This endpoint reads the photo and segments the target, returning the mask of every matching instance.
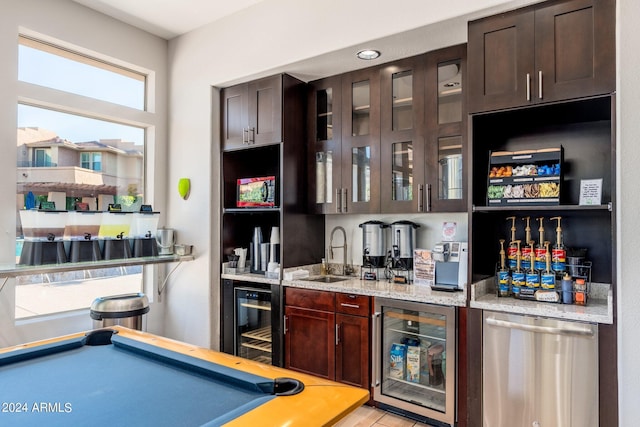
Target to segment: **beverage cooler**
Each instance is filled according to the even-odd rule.
[[[417,415],[451,425],[455,423],[456,346],[455,307],[450,307],[380,298],[375,298],[375,305],[373,335],[373,375],[374,401]]]
[[[276,366],[282,366],[282,352],[280,348],[281,342],[279,338],[280,322],[279,306],[280,292],[279,286],[228,280],[223,280],[223,291],[221,347],[222,351],[231,354],[244,358]]]

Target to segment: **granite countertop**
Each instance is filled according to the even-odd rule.
[[[495,278],[491,277],[474,283],[460,292],[434,291],[428,286],[392,283],[386,280],[361,280],[358,269],[355,276],[328,276],[344,279],[330,283],[310,280],[321,277],[319,264],[285,269],[284,280],[266,277],[260,274],[242,273],[233,274],[226,272],[222,275],[222,279],[229,279],[278,285],[300,288],[346,293],[442,305],[463,307],[467,306],[467,291],[471,293],[469,307],[478,309],[593,323],[613,324],[613,294],[610,284],[590,283],[589,298],[586,306],[541,302],[504,297],[498,298],[495,291]],[[301,269],[308,271],[308,278],[287,278],[287,272]]]
[[[391,283],[385,280],[363,280],[358,277],[353,277],[343,280],[331,283],[311,281],[310,280],[321,276],[310,276],[307,280],[303,279],[282,280],[282,286],[328,291],[380,297],[409,301],[451,306],[466,306],[466,289],[461,292],[455,292],[433,291],[429,286],[425,286],[412,284],[401,284]]]
[[[471,289],[470,307],[479,309],[535,316],[541,316],[559,319],[580,321],[594,323],[613,324],[613,296],[610,284],[594,283],[590,284],[589,298],[586,306],[521,300],[508,297],[497,297],[495,290],[495,278],[491,277],[472,284]]]
[[[228,279],[232,280],[252,282],[256,283],[260,283],[276,285],[280,284],[280,278],[269,278],[262,274],[257,274],[248,272],[238,273],[228,273],[223,267],[223,272],[221,275],[221,279]]]

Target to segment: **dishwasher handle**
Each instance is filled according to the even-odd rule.
[[[591,337],[595,335],[594,328],[593,326],[581,327],[562,327],[542,326],[532,325],[497,319],[493,317],[487,317],[485,320],[488,325],[499,327],[519,329],[524,331],[551,334],[589,336]]]

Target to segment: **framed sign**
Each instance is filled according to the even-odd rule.
[[[598,179],[581,180],[580,185],[580,192],[579,205],[600,205],[602,202],[602,178]]]

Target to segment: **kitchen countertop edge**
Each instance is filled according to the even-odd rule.
[[[320,282],[316,282],[306,279],[283,280],[282,285],[288,287],[345,293],[387,298],[408,301],[426,303],[439,305],[465,307],[466,305],[466,288],[461,292],[453,292],[433,291],[430,287],[426,286],[411,284],[396,284],[381,280],[375,281],[363,280],[357,277],[330,283]]]

